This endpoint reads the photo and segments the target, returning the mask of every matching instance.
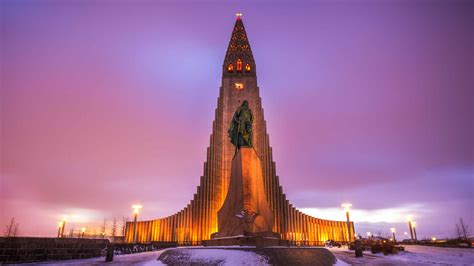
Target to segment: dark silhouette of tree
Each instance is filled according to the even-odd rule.
[[[16,223],[13,230],[12,235],[12,237],[16,237],[19,233],[19,223]]]
[[[465,223],[461,217],[459,218],[459,222],[460,223],[456,224],[456,231],[459,238],[465,241],[469,242],[469,240],[468,238],[470,234],[470,230],[469,225]]]
[[[7,237],[15,237],[18,235],[19,231],[19,223],[16,223],[14,217],[12,217],[10,221],[5,227],[4,232],[4,236]]]
[[[384,238],[389,238],[391,237],[387,237],[386,233],[385,235],[381,230],[377,230],[379,231],[376,231],[374,236],[376,236]]]
[[[457,222],[455,225],[455,231],[458,239],[461,240],[462,238],[462,234],[460,226]]]
[[[128,218],[124,216],[122,218],[122,225],[121,223],[122,229],[122,236],[125,236],[126,230],[126,225]]]
[[[115,242],[115,238],[117,231],[117,220],[115,217],[113,220],[111,234],[112,238],[112,242]]]
[[[101,238],[105,238],[106,232],[107,218],[104,218],[103,225],[102,223],[101,230]]]

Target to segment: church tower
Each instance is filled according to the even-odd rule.
[[[234,113],[244,100],[248,101],[254,117],[253,126],[253,146],[262,164],[263,181],[267,200],[273,213],[273,232],[278,233],[282,239],[289,240],[293,243],[312,245],[319,245],[329,238],[338,241],[350,240],[353,236],[354,231],[352,223],[325,220],[314,218],[299,211],[288,201],[280,185],[273,160],[259,90],[257,83],[256,65],[240,12],[238,13],[227,49],[222,68],[222,80],[210,138],[210,145],[207,149],[207,157],[197,190],[189,204],[182,210],[171,216],[155,220],[138,222],[134,233],[132,222],[127,223],[126,238],[127,242],[173,241],[179,244],[200,244],[204,240],[210,240],[210,235],[218,231],[217,214],[225,199],[229,185],[232,159],[236,148],[231,144],[228,134],[229,126]]]

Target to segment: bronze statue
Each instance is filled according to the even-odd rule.
[[[242,147],[252,147],[252,128],[253,116],[251,111],[246,100],[245,100],[239,108],[235,112],[231,122],[230,127],[228,131],[228,135],[231,140],[231,142],[236,148],[236,153]]]

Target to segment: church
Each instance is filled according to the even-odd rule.
[[[232,163],[236,150],[229,138],[228,131],[235,111],[246,101],[253,114],[252,145],[261,165],[261,185],[259,193],[265,198],[273,221],[270,231],[288,244],[295,245],[315,246],[322,245],[327,240],[332,240],[346,242],[354,239],[354,227],[353,222],[325,220],[316,218],[303,213],[297,209],[288,200],[279,181],[267,131],[262,104],[257,83],[256,65],[240,13],[237,16],[222,68],[222,80],[210,138],[210,144],[207,150],[207,158],[197,191],[187,205],[181,210],[170,216],[153,220],[136,222],[127,222],[125,236],[125,240],[130,243],[167,242],[175,242],[179,245],[202,245],[223,228],[219,229],[218,212],[223,207],[230,186]]]

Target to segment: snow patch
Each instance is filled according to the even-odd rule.
[[[434,264],[453,265],[474,265],[474,248],[447,248],[428,246],[406,245],[405,248],[405,252],[400,252],[397,254],[384,256],[382,253],[376,254],[371,254],[370,251],[364,251],[364,255],[361,259],[355,257],[354,251],[350,251],[345,248],[328,248],[337,258],[336,266],[339,261],[342,263],[347,262],[350,264],[367,265],[379,265],[383,264],[396,265],[430,265]]]
[[[348,266],[351,264],[348,264],[343,261],[339,259],[337,259],[335,264],[333,265],[336,266]]]
[[[196,263],[207,264],[216,263],[216,262],[220,265],[269,265],[267,259],[263,256],[261,256],[252,252],[239,250],[219,249],[206,248],[202,249],[181,249],[180,251],[184,256],[189,257],[189,263]]]
[[[405,251],[407,251],[391,257],[395,258],[394,259],[406,262],[411,262],[431,264],[438,263],[454,265],[474,265],[474,248],[447,248],[427,246],[405,246]]]

